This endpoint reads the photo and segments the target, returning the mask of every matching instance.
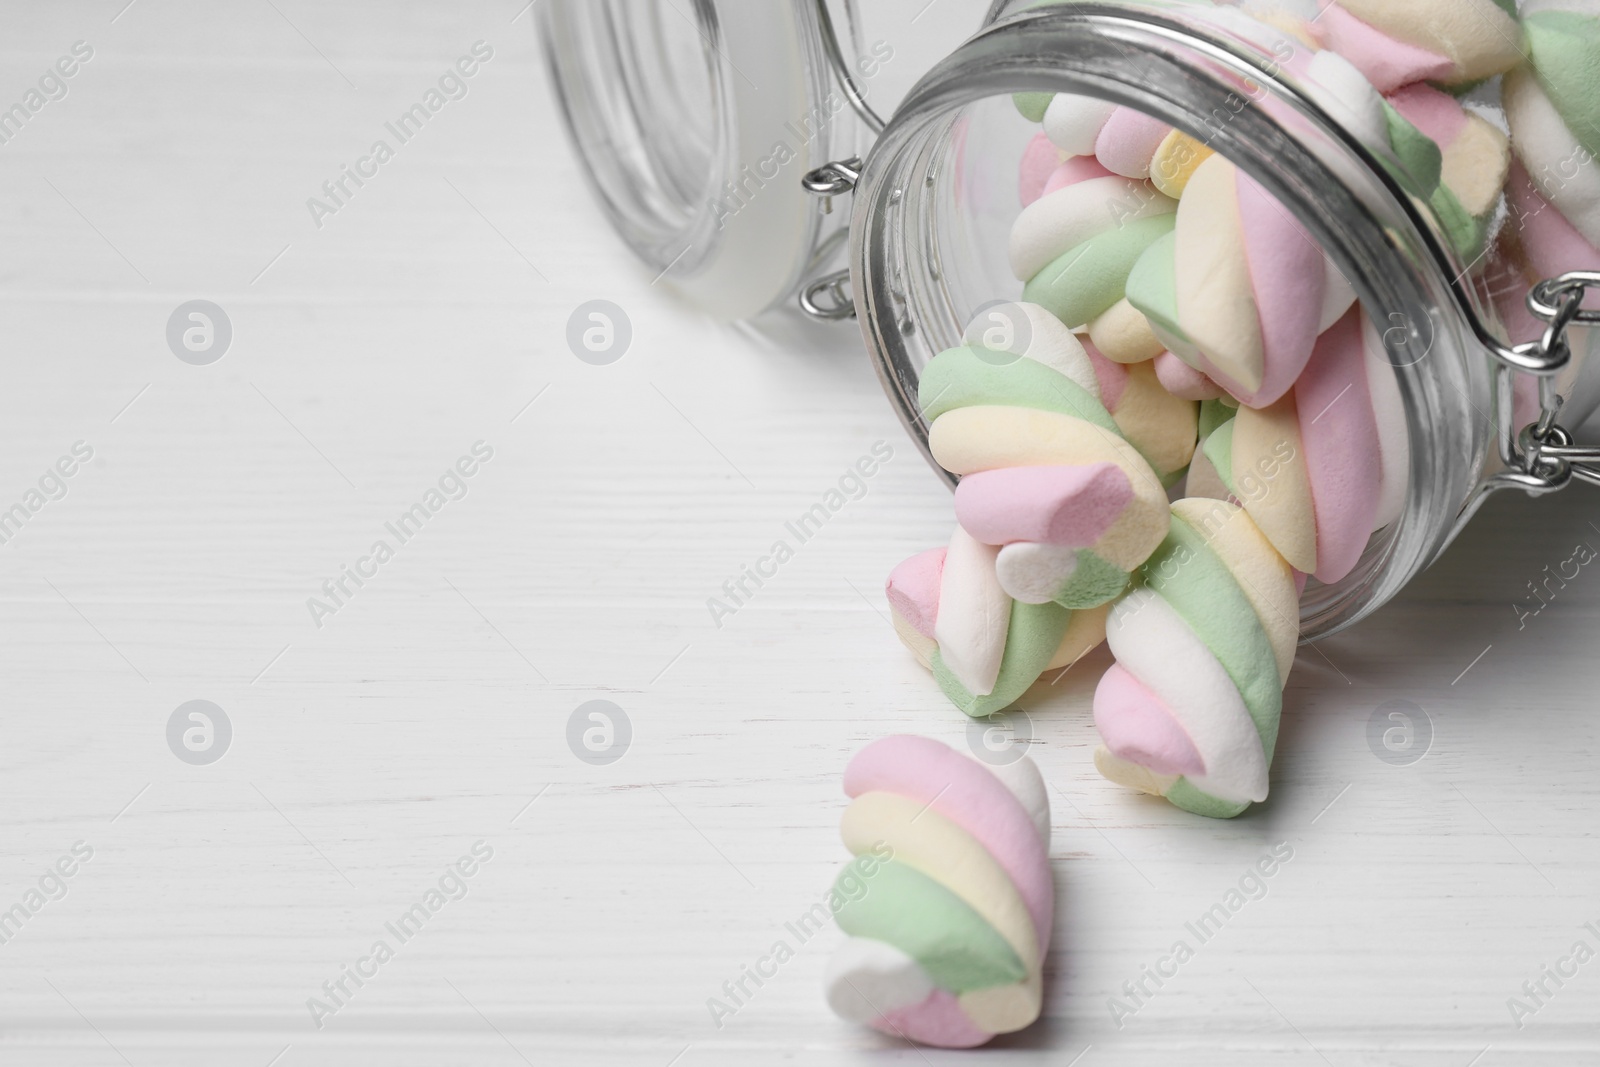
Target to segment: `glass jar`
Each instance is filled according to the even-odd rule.
[[[881,124],[862,98],[842,96],[827,76],[830,50],[865,74],[882,62],[854,31],[837,38],[827,7],[808,0],[731,3],[654,0],[550,0],[539,7],[545,53],[563,115],[591,186],[616,231],[650,269],[701,308],[725,320],[750,317],[793,296],[805,277],[842,249],[849,216],[811,198],[801,186],[800,176],[830,160],[856,157]],[[858,26],[853,4],[843,5],[846,28]]]
[[[1600,285],[1600,274],[1569,274],[1535,287],[1527,305],[1550,326],[1541,338],[1513,345],[1499,300],[1452,242],[1448,227],[1390,149],[1295,59],[1283,33],[1235,8],[1193,3],[1027,3],[999,0],[982,31],[937,63],[909,92],[862,161],[838,155],[806,176],[808,187],[831,198],[853,189],[847,263],[854,308],[886,392],[929,461],[928,426],[917,406],[918,373],[939,351],[959,344],[972,315],[999,299],[1017,299],[1022,287],[1007,265],[1007,236],[1019,212],[1018,165],[1038,127],[1018,113],[1014,93],[1072,94],[1133,108],[1190,135],[1225,157],[1277,199],[1352,283],[1397,378],[1410,436],[1410,484],[1400,517],[1375,534],[1354,570],[1329,586],[1310,581],[1301,600],[1301,635],[1310,640],[1350,625],[1374,611],[1438,556],[1490,492],[1508,487],[1543,494],[1577,479],[1600,482],[1600,452],[1576,447],[1556,419],[1574,426],[1600,405],[1600,371],[1591,359],[1600,313],[1583,310],[1586,284]],[[829,47],[807,48],[813,85],[827,82]],[[592,168],[596,162],[584,144],[609,135],[603,127],[573,132]],[[843,274],[824,279],[828,292],[844,297]],[[610,175],[595,169],[603,199]],[[581,122],[568,92],[569,121]],[[850,82],[836,57],[834,77]]]
[[[804,186],[801,177],[830,161],[852,161],[863,155],[884,124],[879,111],[982,23],[988,0],[939,0],[938,19],[847,0],[549,0],[537,6],[546,61],[564,121],[588,182],[615,230],[654,274],[700,309],[722,319],[742,319],[799,299],[814,317],[839,320],[853,315],[841,274],[828,272],[841,261],[849,224],[849,211],[834,211],[827,184]]]

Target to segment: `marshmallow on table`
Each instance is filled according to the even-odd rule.
[[[940,572],[932,636],[936,645],[927,660],[942,691],[960,710],[972,717],[985,717],[1012,705],[1044,673],[1068,654],[1068,664],[1104,638],[1104,613],[1067,608],[1100,608],[1127,587],[1128,573],[1107,534],[1149,536],[1120,520],[1096,544],[1100,552],[1038,542],[1012,542],[1002,546],[985,544],[959,524],[953,533]],[[992,517],[999,526],[1021,515]],[[1028,599],[1012,597],[1013,589]]]
[[[1298,595],[1292,570],[1242,509],[1218,500],[1185,499],[1175,503],[1168,539],[1142,570],[1143,584],[1112,607],[1107,638],[1117,662],[1104,674],[1094,697],[1095,722],[1105,744],[1096,754],[1096,766],[1110,780],[1162,796],[1187,811],[1214,817],[1232,817],[1267,797],[1269,768],[1281,719],[1282,689],[1293,661],[1298,631]]]
[[[1082,607],[1116,596],[1133,572],[1160,542],[1166,528],[1165,490],[1125,441],[1091,422],[1055,412],[999,406],[957,408],[938,417],[930,430],[930,447],[937,462],[965,478],[976,477],[979,496],[1018,491],[1018,481],[1003,473],[993,486],[980,475],[1028,467],[1121,468],[1125,479],[1086,478],[1087,491],[1127,493],[1117,517],[1086,551],[1032,540],[987,547],[992,555],[966,544],[958,557],[953,546],[976,537],[958,528],[941,578],[934,673],[944,693],[969,716],[986,716],[1011,705],[1045,671],[1060,662],[1060,653],[1085,612],[1070,610],[1054,598]],[[1098,642],[1102,617],[1082,622],[1083,651]],[[1015,514],[1024,514],[1028,508],[1051,509],[1050,497],[1015,498]],[[1019,524],[1009,535],[966,516],[985,536],[997,540],[1026,532]],[[975,624],[971,608],[956,604],[983,604],[982,629]],[[1011,599],[1009,616],[994,606],[1002,593]],[[946,628],[943,621],[958,610],[966,614]],[[1028,603],[1049,596],[1050,603]]]
[[[886,596],[890,606],[894,632],[925,669],[933,670],[937,650],[936,627],[946,548],[940,547],[920,553],[904,561],[893,570],[886,582]],[[1059,643],[1040,673],[1069,666],[1103,641],[1109,604],[1090,609],[1073,611]],[[980,700],[986,705],[994,703],[994,693],[978,699],[965,694],[967,701]]]
[[[890,606],[892,622],[896,634],[924,667],[931,670],[933,653],[937,650],[935,631],[939,594],[946,548],[928,549],[905,560],[892,571],[886,581],[885,592]]]
[[[929,445],[936,462],[961,477],[1006,468],[1037,466],[1093,466],[1106,463],[1123,468],[1133,495],[1118,520],[1097,542],[1099,554],[1117,567],[1130,571],[1140,565],[1160,540],[1166,494],[1155,474],[1124,439],[1090,421],[1061,413],[1028,408],[998,406],[977,406],[954,409],[940,416],[930,428]]]
[[[1018,633],[1011,634],[1013,600],[1001,585],[995,569],[999,548],[982,543],[958,526],[951,537],[941,573],[939,603],[934,635],[940,647],[934,658],[935,675],[948,675],[970,694],[989,694],[995,690],[1009,643],[1015,645],[1014,656],[1024,643],[1035,657],[1051,653],[1068,621],[1065,612],[1040,612],[1019,620]]]
[[[1025,756],[1001,772],[931,739],[897,734],[867,745],[846,767],[843,787],[853,799],[841,822],[841,836],[854,858],[836,882],[828,904],[848,939],[829,961],[824,991],[831,1008],[845,1018],[925,1044],[956,1048],[976,1047],[996,1034],[1022,1030],[1038,1017],[1042,1003],[1042,970],[1054,916],[1054,885],[1048,857],[1049,816],[1047,795],[1037,768]]]
[[[1071,609],[1096,607],[1114,598],[1128,585],[1128,572],[1106,562],[1093,549],[1121,517],[1134,496],[1125,472],[1117,465],[1102,463],[1093,465],[1015,467],[973,474],[962,480],[955,494],[956,517],[963,529],[985,544],[1001,546],[993,561],[997,580],[1009,597],[1030,604],[1056,603]]]

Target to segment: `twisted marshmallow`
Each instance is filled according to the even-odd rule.
[[[1409,439],[1399,387],[1380,338],[1356,307],[1319,338],[1311,359],[1290,393],[1264,409],[1240,408],[1209,456],[1225,457],[1227,485],[1275,548],[1296,569],[1329,584],[1343,578],[1355,567],[1373,531],[1395,520],[1403,504],[1409,477]]]
[[[1117,661],[1102,678],[1094,698],[1095,720],[1106,746],[1095,754],[1097,767],[1111,780],[1162,796],[1188,811],[1214,817],[1233,817],[1268,795],[1268,774],[1282,710],[1282,689],[1292,664],[1298,633],[1298,594],[1292,570],[1243,510],[1222,501],[1187,499],[1174,503],[1169,538],[1143,568],[1144,582],[1111,609],[1106,638]]]
[[[969,715],[986,716],[1014,702],[1042,673],[1070,653],[1073,659],[1100,641],[1102,613],[1076,616],[1106,604],[1126,587],[1131,574],[1161,542],[1167,523],[1166,495],[1157,473],[1125,438],[1103,403],[1095,363],[1075,336],[1041,308],[1017,303],[1001,309],[1002,317],[1027,324],[1025,329],[988,339],[1000,349],[974,344],[942,353],[927,365],[919,381],[919,403],[930,422],[929,445],[936,462],[964,478],[956,494],[957,529],[942,557],[916,556],[891,575],[887,591],[901,637],[932,670],[946,694]],[[982,319],[968,330],[974,342],[987,337]]]
[[[852,759],[844,774],[845,793],[854,798],[841,821],[841,836],[856,858],[835,883],[836,921],[849,938],[830,960],[824,984],[828,1003],[840,1016],[926,1044],[958,1048],[975,1047],[995,1034],[1018,1031],[1037,1019],[1042,1005],[1042,966],[1049,944],[1054,912],[1054,886],[1048,858],[1050,823],[1048,800],[1037,768],[1025,757],[1004,767],[990,767],[930,739],[898,734],[870,744]]]
[[[1125,288],[1132,305],[1145,315],[1166,347],[1247,405],[1266,406],[1283,396],[1303,370],[1317,337],[1354,302],[1354,292],[1298,222],[1273,197],[1226,159],[1215,155],[1199,164],[1182,193],[1172,236],[1151,244],[1127,279]]]

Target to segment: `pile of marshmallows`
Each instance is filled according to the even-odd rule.
[[[1023,286],[1022,301],[985,309],[958,347],[933,358],[919,381],[933,458],[960,479],[951,542],[901,563],[886,583],[897,632],[963,712],[984,717],[1012,705],[1044,672],[1069,665],[1105,639],[1115,660],[1094,693],[1098,769],[1108,778],[1206,816],[1233,817],[1265,798],[1306,578],[1335,584],[1356,568],[1374,532],[1397,520],[1407,498],[1410,444],[1397,376],[1349,283],[1280,202],[1203,142],[1134,110],[1079,96],[1022,94],[1017,108],[1042,126],[1020,161],[1021,210],[1010,235],[1009,262]],[[1600,262],[1600,0],[1536,4],[1519,13],[1511,0],[1283,0],[1206,8],[1205,17],[1256,42],[1426,203],[1486,299],[1494,301],[1514,342],[1542,329],[1521,305],[1533,281]]]
[[[897,633],[966,714],[986,717],[1013,704],[1046,671],[1067,666],[1105,640],[1115,659],[1094,694],[1103,775],[1207,817],[1232,817],[1265,798],[1306,579],[1337,583],[1357,567],[1372,534],[1398,518],[1408,493],[1409,437],[1396,375],[1350,286],[1279,202],[1200,141],[1140,114],[1089,98],[1034,94],[1017,97],[1019,110],[1043,126],[1020,163],[1021,210],[1008,250],[1024,299],[990,308],[966,330],[965,344],[932,359],[918,385],[933,457],[960,478],[951,542],[901,563],[886,583]],[[1521,305],[1532,282],[1600,261],[1600,0],[1436,0],[1253,0],[1240,7],[1206,5],[1206,17],[1261,45],[1425,204],[1514,342],[1543,329]],[[829,965],[828,1000],[841,1015],[923,1043],[967,1048],[1036,1019],[1053,909],[1046,793],[1030,761],[994,769],[927,739],[895,736],[868,746],[846,770],[845,842],[856,857],[836,888],[846,943]]]

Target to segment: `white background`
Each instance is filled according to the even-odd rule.
[[[950,498],[898,428],[851,326],[827,331],[782,315],[753,328],[712,325],[674,302],[608,233],[562,140],[521,2],[359,5],[257,0],[22,4],[0,7],[0,101],[9,104],[80,38],[94,57],[0,154],[5,389],[0,392],[0,506],[10,506],[79,439],[95,456],[0,552],[4,730],[0,753],[0,908],[10,906],[77,840],[95,854],[0,952],[0,1063],[109,1065],[946,1063],[1480,1065],[1595,1062],[1600,1052],[1600,962],[1591,962],[1518,1030],[1506,1002],[1600,920],[1595,773],[1600,577],[1586,569],[1521,631],[1513,604],[1581,541],[1600,547],[1595,493],[1496,502],[1442,563],[1366,625],[1303,652],[1291,680],[1271,801],[1231,824],[1197,819],[1099,780],[1087,704],[1101,656],[1029,696],[1037,759],[1052,786],[1059,911],[1043,1023],[975,1054],[917,1050],[830,1017],[817,991],[834,930],[810,943],[719,1030],[705,1005],[826,888],[845,855],[836,837],[843,764],[867,740],[905,730],[965,744],[965,723],[890,634],[880,584],[894,562],[948,537]],[[430,124],[319,230],[304,204],[479,38],[495,56]],[[705,603],[880,439],[896,454],[855,500],[719,630]],[[480,439],[495,453],[454,500],[319,629],[305,603]],[[479,839],[494,858],[319,1031],[305,1005]],[[1295,857],[1119,1031],[1107,1001],[1281,841]],[[586,366],[566,349],[568,314],[595,297],[625,308],[635,339],[614,366]],[[222,305],[235,335],[220,363],[189,367],[167,350],[167,316],[194,297]],[[567,748],[568,715],[595,697],[625,709],[634,741],[620,762],[593,768]],[[167,748],[167,718],[192,698],[223,707],[235,733],[221,762],[190,767]],[[1392,767],[1368,747],[1369,717],[1395,699],[1424,708],[1434,736],[1420,763]]]

